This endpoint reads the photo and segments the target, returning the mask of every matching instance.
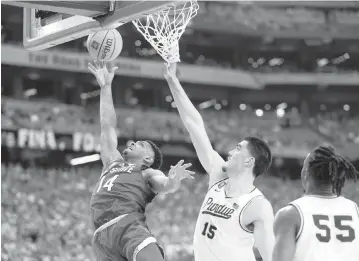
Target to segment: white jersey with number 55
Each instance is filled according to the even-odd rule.
[[[296,249],[293,261],[337,261],[341,260],[350,261],[359,261],[359,211],[356,203],[343,197],[332,197],[310,196],[308,195],[289,203],[297,209],[301,217],[301,226],[298,232],[297,237]]]
[[[241,224],[241,217],[244,210],[254,198],[264,195],[256,188],[249,193],[238,197],[227,197],[224,189],[229,179],[224,179],[214,184],[209,190],[202,205],[197,222],[194,237],[194,249],[195,261],[256,261],[253,251],[254,237],[253,232]]]

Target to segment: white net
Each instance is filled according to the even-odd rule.
[[[162,58],[168,63],[180,62],[179,47],[179,40],[186,28],[189,22],[197,13],[199,9],[199,6],[196,0],[190,0],[186,1],[178,1],[178,3],[172,4],[165,9],[152,14],[147,15],[143,18],[138,19],[133,21],[133,23],[137,29],[153,47]]]

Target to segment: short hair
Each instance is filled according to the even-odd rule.
[[[154,161],[150,167],[154,169],[160,169],[160,168],[162,165],[163,161],[163,157],[162,153],[158,147],[152,141],[146,140],[147,143],[149,143],[154,152]]]
[[[253,173],[255,177],[257,177],[269,169],[270,166],[272,161],[272,156],[271,151],[267,143],[264,141],[256,137],[246,137],[244,140],[248,142],[248,148],[250,152],[255,159],[255,165],[254,163]]]
[[[356,169],[353,164],[343,157],[337,154],[336,153],[333,147],[325,145],[321,145],[312,151],[308,164],[308,168],[309,172],[313,178],[317,181],[323,182],[326,184],[331,184],[333,193],[335,193],[339,196],[341,193],[341,191],[344,186],[346,179],[352,179],[356,182],[359,176],[359,173]]]

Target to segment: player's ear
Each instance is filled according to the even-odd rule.
[[[145,156],[144,161],[145,165],[149,166],[153,164],[154,160],[154,157],[149,156]]]
[[[250,166],[254,165],[255,161],[255,158],[254,157],[250,157],[246,159],[245,162],[246,165]]]

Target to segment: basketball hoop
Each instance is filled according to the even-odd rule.
[[[132,21],[136,28],[152,46],[163,59],[168,63],[180,62],[179,47],[179,40],[186,28],[189,22],[198,12],[199,6],[196,0],[189,0],[185,1],[179,1],[179,3],[170,4],[167,8],[151,14],[147,15],[143,18],[136,19]]]

